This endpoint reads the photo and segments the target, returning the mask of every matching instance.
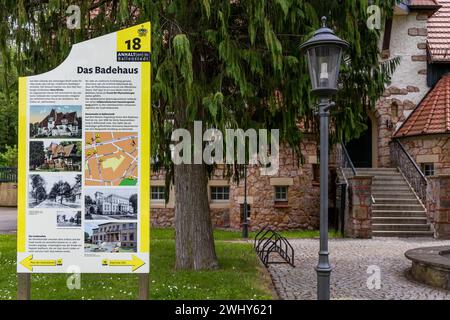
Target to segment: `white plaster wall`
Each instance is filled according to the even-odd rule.
[[[414,86],[419,88],[421,92],[412,92],[407,95],[400,95],[395,97],[401,100],[409,100],[417,105],[423,98],[429,90],[426,81],[426,75],[422,75],[417,72],[427,68],[426,61],[412,61],[412,56],[417,55],[426,55],[426,50],[418,49],[417,45],[420,43],[426,43],[427,36],[410,36],[407,29],[414,28],[427,28],[427,20],[416,20],[417,13],[411,13],[407,15],[398,15],[394,16],[391,37],[390,51],[391,57],[400,57],[401,61],[392,78],[391,86],[397,87],[401,89],[407,88],[407,86]]]

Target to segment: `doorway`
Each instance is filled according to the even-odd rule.
[[[377,151],[376,147],[377,141],[377,128],[373,124],[373,120],[370,116],[366,123],[367,129],[359,138],[351,140],[345,144],[349,155],[353,163],[356,168],[369,168],[376,167],[376,155]]]

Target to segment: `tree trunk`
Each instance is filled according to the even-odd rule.
[[[212,226],[210,214],[207,187],[208,179],[205,165],[183,164],[179,165],[175,165],[174,175],[175,179],[175,195],[176,199],[175,212],[176,265],[176,269],[213,269],[218,268],[218,263],[215,251]]]

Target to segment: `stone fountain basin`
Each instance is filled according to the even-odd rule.
[[[450,290],[450,246],[441,246],[437,247],[430,247],[411,249],[405,253],[406,258],[412,261],[412,267],[409,272],[409,274],[414,280],[431,286],[443,289]]]

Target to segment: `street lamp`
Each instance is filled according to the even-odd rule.
[[[244,240],[247,240],[248,238],[248,213],[247,194],[247,164],[244,164],[244,199],[243,218],[243,226],[242,235]]]
[[[337,85],[343,50],[349,47],[347,42],[337,37],[333,31],[326,27],[326,17],[322,17],[322,27],[316,31],[313,37],[300,46],[301,50],[307,54],[309,65],[309,71],[312,84],[312,93],[318,96],[320,100],[319,106],[320,126],[320,242],[319,261],[316,268],[317,276],[317,290],[318,300],[330,300],[330,281],[331,267],[329,263],[328,240],[328,155],[329,143],[328,139],[329,135],[329,109],[335,104],[329,100],[332,95],[336,94],[338,90]]]

